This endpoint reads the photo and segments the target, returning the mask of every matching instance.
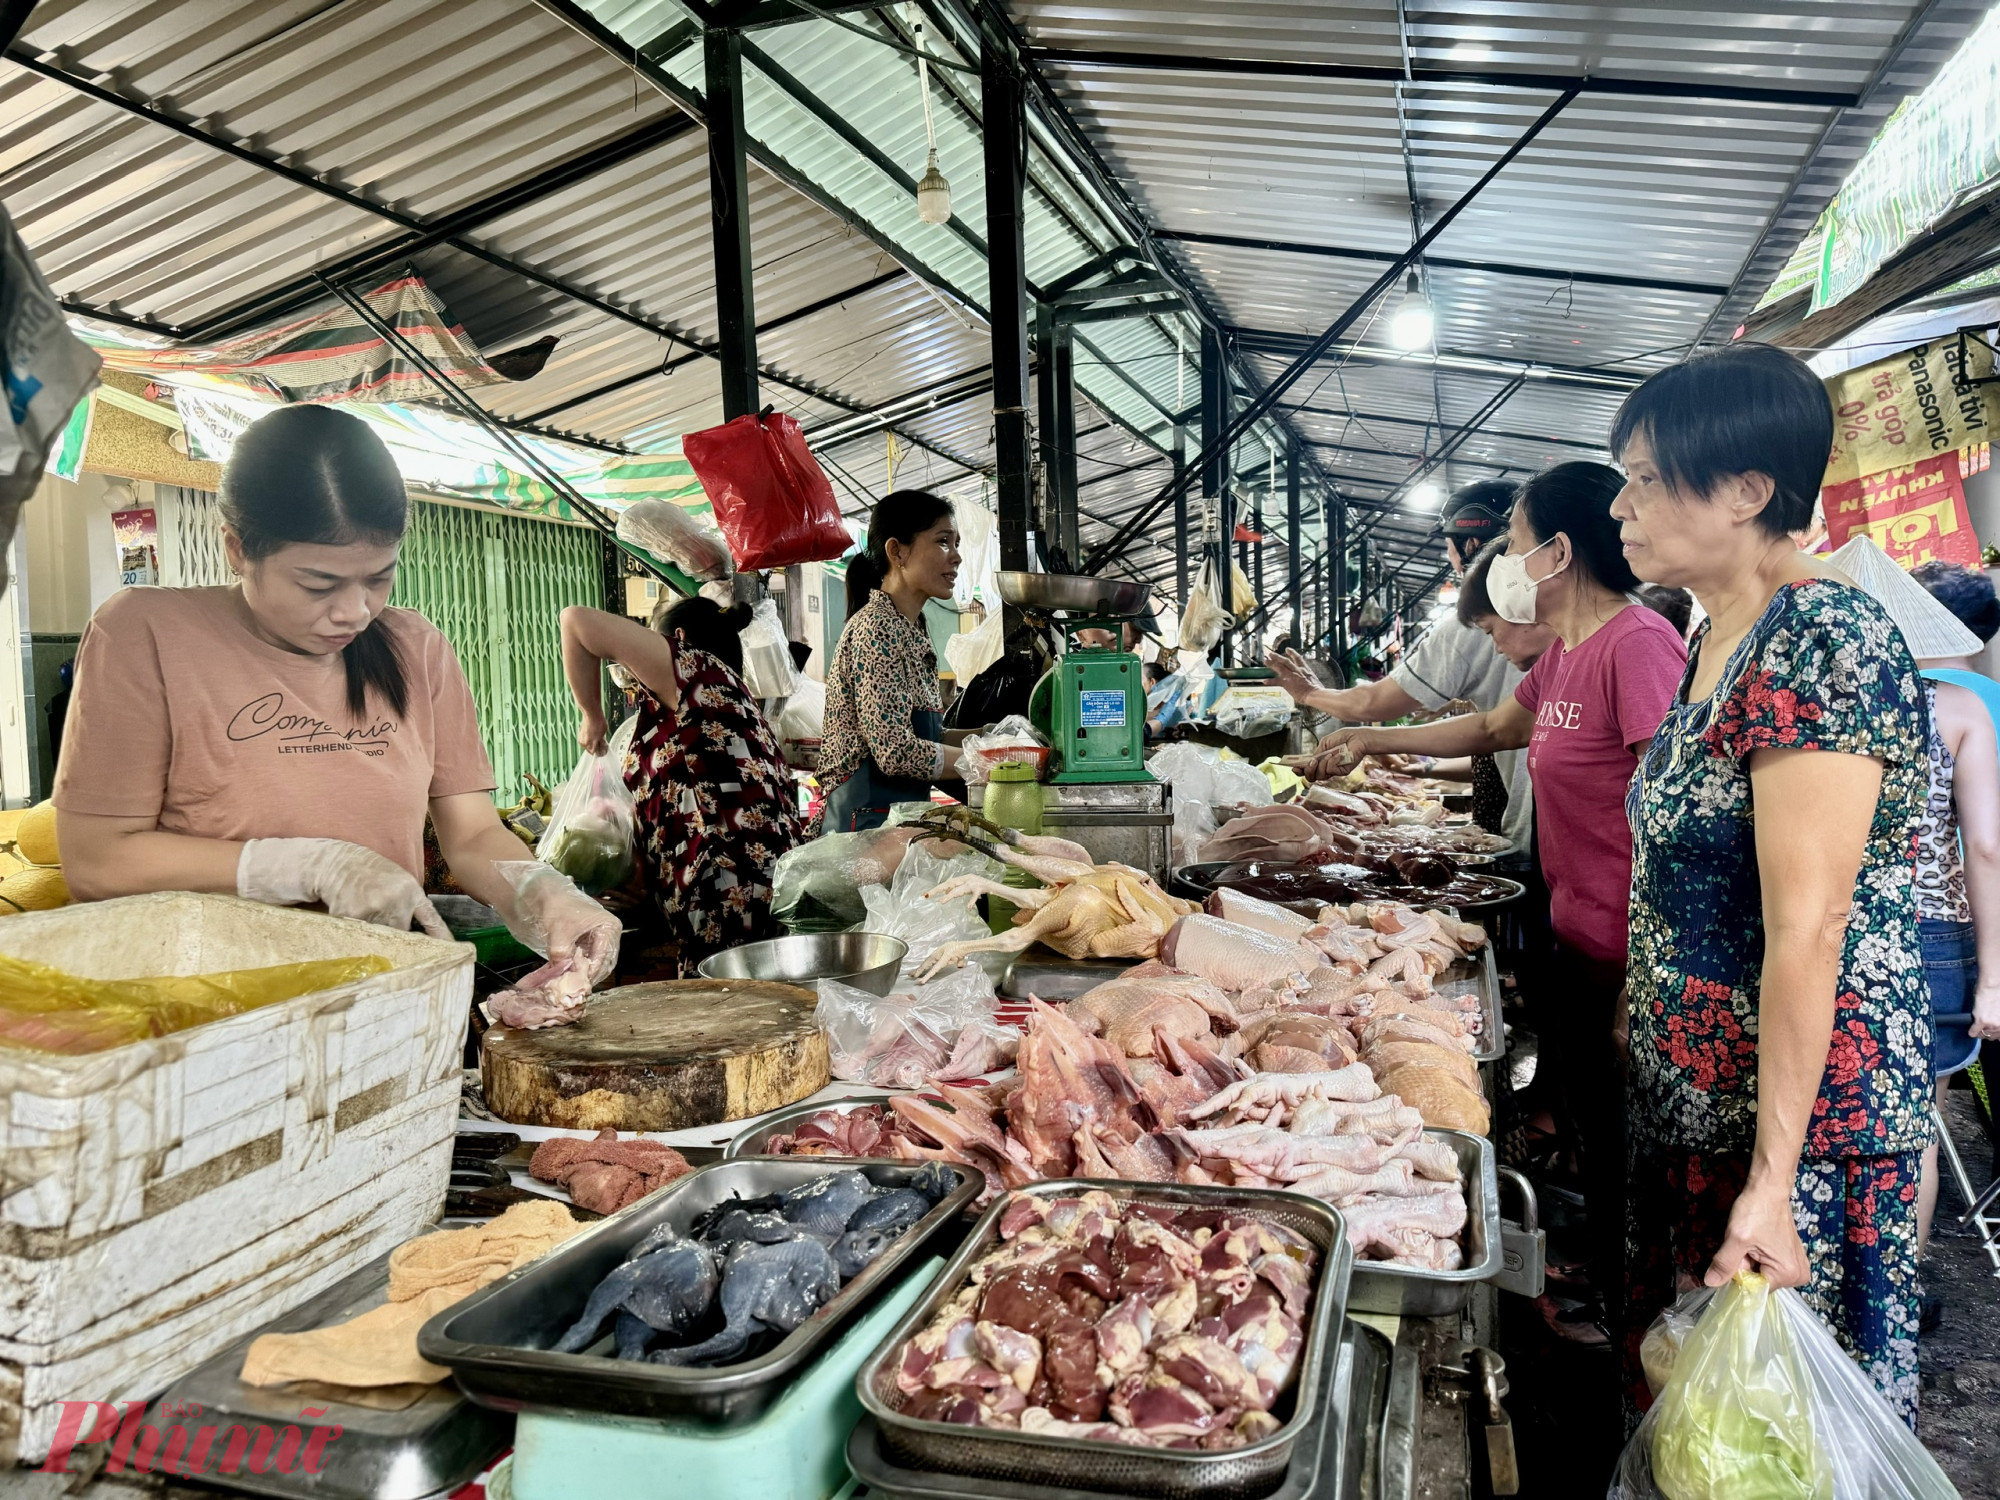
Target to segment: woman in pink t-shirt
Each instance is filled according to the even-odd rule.
[[[1685,645],[1662,616],[1628,597],[1640,585],[1621,555],[1620,528],[1609,508],[1625,482],[1617,470],[1593,462],[1572,462],[1543,471],[1525,484],[1511,518],[1507,552],[1494,560],[1484,582],[1494,610],[1506,622],[1548,625],[1558,637],[1507,702],[1486,713],[1404,728],[1343,730],[1323,742],[1312,773],[1337,774],[1370,753],[1477,754],[1525,747],[1535,797],[1538,857],[1550,891],[1550,919],[1558,944],[1550,1012],[1560,1018],[1539,1041],[1540,1056],[1579,1158],[1591,1229],[1590,1280],[1597,1297],[1589,1319],[1568,1318],[1557,1331],[1596,1344],[1618,1320],[1623,1258],[1623,1075],[1612,1038],[1625,972],[1632,845],[1623,802],[1639,758],[1669,708],[1685,668]]]
[[[282,406],[249,426],[236,442],[222,474],[223,543],[238,583],[228,588],[134,588],[118,592],[97,611],[82,638],[54,799],[66,880],[81,901],[163,890],[220,892],[281,905],[319,905],[332,914],[449,936],[421,887],[426,817],[458,882],[553,960],[577,954],[595,980],[609,976],[618,952],[619,922],[552,868],[539,865],[518,890],[494,866],[528,857],[498,818],[471,695],[450,643],[421,613],[388,607],[409,509],[402,478],[387,448],[359,418],[324,406]]]

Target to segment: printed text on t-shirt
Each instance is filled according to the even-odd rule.
[[[1574,701],[1545,700],[1537,707],[1536,724],[1537,728],[1574,729],[1579,728],[1582,703]]]
[[[394,721],[382,720],[366,726],[342,730],[311,714],[285,712],[284,694],[273,691],[247,703],[231,717],[226,736],[233,742],[244,742],[275,734],[280,742],[280,753],[302,753],[318,751],[357,749],[370,756],[381,756],[384,748],[377,742],[398,731]]]

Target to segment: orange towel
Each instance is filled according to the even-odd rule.
[[[489,1223],[424,1235],[403,1244],[390,1254],[388,1302],[346,1322],[300,1333],[262,1335],[249,1346],[240,1378],[247,1384],[264,1387],[306,1380],[359,1388],[442,1381],[450,1372],[419,1357],[416,1344],[417,1331],[433,1315],[507,1273],[535,1259],[582,1230],[565,1205],[551,1201],[517,1204]]]

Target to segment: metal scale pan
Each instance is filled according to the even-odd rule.
[[[1043,613],[1062,611],[1072,615],[1105,619],[1131,619],[1145,613],[1150,599],[1147,587],[1141,583],[1081,575],[1004,571],[997,574],[1002,598],[1006,604]]]

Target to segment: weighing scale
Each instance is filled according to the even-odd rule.
[[[1125,623],[1145,613],[1149,600],[1144,584],[1073,575],[1007,571],[998,575],[1002,598],[1042,622],[1058,626],[1064,634],[1064,654],[1035,685],[1030,698],[1029,719],[1052,745],[1052,785],[1153,782],[1144,765],[1145,690],[1139,656],[1121,649],[1080,644],[1077,635],[1091,629],[1107,630],[1116,642]]]

